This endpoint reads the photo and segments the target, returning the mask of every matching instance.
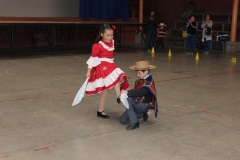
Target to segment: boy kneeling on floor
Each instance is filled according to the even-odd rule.
[[[148,61],[137,61],[139,62],[135,62],[135,65],[130,67],[129,68],[136,71],[136,73],[139,78],[139,79],[135,81],[135,84],[134,89],[126,90],[122,90],[121,93],[123,94],[127,94],[128,98],[127,99],[129,106],[126,110],[122,115],[119,120],[121,124],[126,124],[130,122],[130,125],[126,127],[126,130],[133,130],[137,128],[139,128],[139,124],[138,119],[143,118],[144,121],[147,121],[148,117],[148,109],[154,109],[155,113],[155,117],[157,117],[158,109],[156,91],[155,85],[152,76],[149,74],[151,69],[155,69],[156,67],[152,65],[150,65]]]

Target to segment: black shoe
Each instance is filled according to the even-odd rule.
[[[143,114],[143,121],[147,121],[148,120],[148,116],[147,112]]]
[[[100,117],[108,119],[110,117],[108,115],[104,115],[102,114],[104,111],[101,112],[97,111],[97,116]]]
[[[133,130],[137,128],[139,128],[139,122],[131,124],[127,127],[126,126],[126,130]]]
[[[120,94],[118,98],[117,97],[117,102],[118,104],[121,103],[120,96]]]
[[[164,51],[165,50],[161,50],[162,54]]]

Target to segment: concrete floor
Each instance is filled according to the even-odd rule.
[[[115,52],[115,63],[125,71],[128,76],[132,88],[136,77],[135,72],[127,68],[135,63],[135,61],[148,60],[151,64],[156,65],[157,69],[151,71],[157,88],[159,108],[159,117],[155,118],[152,110],[149,111],[149,119],[146,123],[140,120],[140,128],[132,131],[125,131],[126,125],[120,125],[118,119],[124,111],[123,105],[116,103],[114,91],[109,91],[108,100],[105,110],[111,119],[103,119],[96,116],[98,105],[99,95],[84,98],[79,105],[72,107],[71,105],[78,90],[85,80],[86,62],[90,54],[90,49],[79,54],[67,52],[53,56],[44,54],[30,56],[17,56],[13,58],[0,57],[0,118],[0,160],[120,160],[240,160],[240,120],[239,116],[240,110],[240,53],[225,53],[214,51],[208,56],[203,56],[199,50],[199,60],[195,61],[195,55],[187,55],[182,48],[166,46],[166,53],[157,53],[153,56],[145,51],[144,46],[134,45],[124,45],[121,50]],[[168,49],[171,49],[172,56],[168,58]],[[233,57],[237,59],[236,64],[230,61]]]

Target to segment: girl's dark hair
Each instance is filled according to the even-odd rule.
[[[109,24],[104,24],[100,27],[98,35],[95,40],[95,43],[99,42],[102,38],[101,34],[103,34],[104,33],[106,29],[112,29],[113,31],[113,27]]]

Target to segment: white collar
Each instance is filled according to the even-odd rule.
[[[104,42],[100,41],[97,43],[100,43],[103,47],[104,48],[109,51],[113,51],[115,48],[114,44],[114,40],[112,40],[113,46],[111,47],[107,46]]]
[[[143,78],[144,80],[148,78],[150,76],[148,75]]]

